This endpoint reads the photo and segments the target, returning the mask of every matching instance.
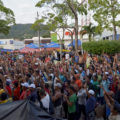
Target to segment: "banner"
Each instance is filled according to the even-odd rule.
[[[51,33],[51,42],[53,42],[58,43],[59,41],[57,39],[57,33]]]

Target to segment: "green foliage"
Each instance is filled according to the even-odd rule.
[[[6,35],[10,32],[9,31],[10,27],[8,26],[7,21],[3,20],[0,20],[0,33],[2,33]]]
[[[71,19],[75,19],[75,18],[74,14],[75,11],[76,15],[83,14],[87,14],[86,7],[86,5],[84,4],[80,4],[79,0],[62,0],[60,1],[56,0],[58,1],[54,0],[40,0],[36,5],[37,8],[38,6],[41,10],[42,8],[46,9],[46,15],[47,13],[46,17],[44,14],[43,17],[45,16],[45,20],[48,25],[50,30],[52,31],[53,29],[53,32],[56,28],[60,27],[64,28],[64,27],[68,26],[67,20],[71,17]],[[70,8],[74,9],[74,11],[74,13],[72,9]],[[70,7],[71,5],[71,8]]]
[[[13,11],[10,9],[5,7],[2,1],[0,0],[0,33],[6,34],[5,35],[9,33],[10,26],[9,25],[15,24],[15,20]]]
[[[92,40],[92,36],[93,37],[96,35],[100,34],[100,31],[98,31],[98,28],[91,23],[87,26],[83,26],[81,31],[79,31],[83,34],[81,35],[88,34],[89,38],[89,42],[90,41]]]
[[[32,24],[18,24],[11,26],[11,27],[10,31],[8,35],[0,34],[0,39],[4,39],[3,38],[5,39],[10,38],[21,39],[19,40],[27,39],[31,39],[33,37],[38,36],[37,32],[36,31],[31,29]],[[46,31],[41,32],[42,37],[50,37],[50,33],[48,30]],[[42,29],[44,26],[45,25],[41,25]],[[44,32],[46,33],[43,33]]]
[[[119,53],[120,51],[120,41],[115,41],[117,40],[112,41],[108,41],[108,40],[105,41],[101,40],[103,41],[99,41],[95,42],[97,41],[87,42],[83,43],[83,49],[88,52],[94,54],[99,54],[99,55],[103,53],[112,54]]]
[[[119,0],[88,0],[89,2],[89,8],[91,11],[92,9],[94,14],[93,16],[94,20],[98,23],[99,29],[101,29],[102,32],[104,29],[105,29],[112,30],[110,31],[114,30],[114,33],[117,26],[120,27],[120,21],[119,19],[115,19],[120,15],[120,4]]]

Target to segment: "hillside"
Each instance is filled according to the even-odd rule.
[[[33,37],[37,36],[37,32],[31,29],[31,25],[33,24],[18,24],[11,26],[11,28],[9,34],[7,35],[0,34],[0,39],[4,39],[2,38],[6,39],[9,38],[13,38],[22,40],[25,39],[29,39]],[[41,30],[42,37],[49,37],[49,31],[47,30]],[[41,25],[41,28],[45,26],[43,25]]]

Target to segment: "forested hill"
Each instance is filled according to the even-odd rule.
[[[37,36],[37,31],[32,30],[31,27],[32,24],[18,24],[11,26],[11,28],[9,34],[7,35],[0,34],[0,39],[4,39],[2,38],[6,39],[9,38],[13,38],[22,40],[25,39],[29,39],[33,37]],[[44,35],[41,37],[48,37],[49,35],[49,31],[47,30],[43,32],[45,33],[41,35]],[[45,25],[40,26],[42,27]]]

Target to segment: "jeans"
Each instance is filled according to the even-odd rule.
[[[87,115],[87,120],[95,120],[95,111],[93,111],[89,113]]]
[[[85,105],[80,105],[79,103],[78,108],[76,114],[76,120],[79,120],[81,116],[81,114],[82,112],[85,118],[84,120],[86,120],[86,114]]]
[[[68,113],[68,120],[75,120],[75,113]]]

